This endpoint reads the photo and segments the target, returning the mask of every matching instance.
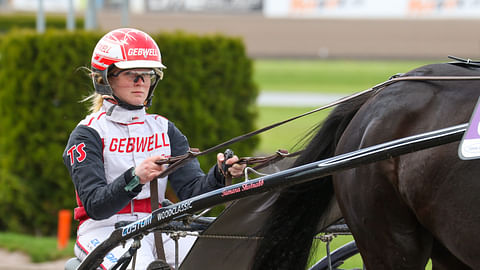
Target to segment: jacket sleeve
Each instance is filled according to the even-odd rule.
[[[133,191],[127,191],[124,188],[132,178],[132,167],[117,178],[112,183],[107,184],[104,167],[103,158],[103,146],[102,141],[97,131],[90,127],[78,125],[71,134],[63,155],[64,162],[71,176],[78,196],[90,218],[99,220],[108,218],[124,208],[141,190],[141,185],[137,186]]]
[[[203,172],[197,159],[195,158],[169,175],[169,180],[178,197],[182,200],[210,191],[223,187],[225,184],[225,180],[223,176],[219,171],[216,164],[211,168],[207,174]],[[187,139],[173,123],[169,121],[168,134],[170,139],[171,151],[171,156],[178,156],[187,153],[190,147]]]

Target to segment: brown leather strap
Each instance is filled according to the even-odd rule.
[[[339,99],[335,101],[310,111],[290,118],[270,125],[262,128],[236,137],[203,151],[199,151],[198,149],[192,150],[183,155],[160,160],[156,161],[157,164],[170,164],[167,169],[162,172],[159,178],[166,176],[182,166],[182,165],[198,156],[207,154],[221,149],[232,144],[246,139],[289,122],[325,109],[330,108],[354,98],[372,92],[377,92],[390,85],[402,81],[445,81],[468,80],[480,80],[480,76],[398,76],[390,79],[365,90],[353,94]]]
[[[286,150],[279,149],[274,154],[270,156],[260,157],[245,157],[239,158],[238,164],[242,164],[251,165],[257,165],[253,167],[253,168],[257,170],[265,167],[269,165],[277,162],[285,158],[296,156],[302,153],[303,151],[299,151],[292,153],[290,153]]]
[[[156,178],[150,182],[150,192],[151,208],[152,212],[157,209],[159,208],[158,189],[158,182]],[[154,231],[154,237],[156,250],[157,254],[157,258],[165,261],[166,262],[165,254],[161,232],[157,231]]]

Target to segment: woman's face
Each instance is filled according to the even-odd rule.
[[[109,83],[113,90],[113,92],[118,98],[127,103],[133,105],[143,105],[147,97],[152,81],[155,77],[155,72],[151,69],[129,69],[127,70],[115,69],[108,78],[109,79]]]

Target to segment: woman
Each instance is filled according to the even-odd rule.
[[[80,221],[75,249],[76,256],[81,260],[110,235],[114,228],[114,224],[120,221],[133,221],[143,218],[151,212],[150,199],[150,181],[158,182],[158,197],[160,203],[164,198],[168,178],[156,179],[166,167],[156,164],[158,160],[186,153],[189,149],[187,138],[168,120],[158,115],[146,114],[146,109],[150,106],[154,90],[166,67],[162,64],[160,51],[156,43],[148,34],[135,29],[125,28],[111,31],[101,38],[94,49],[91,65],[95,93],[89,97],[92,101],[91,114],[81,121],[71,134],[63,155],[64,161],[70,173],[75,186],[78,206],[74,213],[76,219]],[[167,176],[179,199],[184,199],[225,186],[225,179],[218,166],[224,161],[224,155],[220,153],[217,157],[217,164],[211,168],[207,174],[202,171],[196,159]],[[159,269],[152,266],[160,264],[155,247],[153,233],[142,238],[141,247],[137,252],[136,269]],[[116,247],[103,261],[102,268],[110,269],[126,250],[126,248]],[[175,257],[173,240],[163,234],[163,244],[167,263],[173,265]],[[239,158],[235,156],[225,161],[226,165],[232,165],[228,170],[233,177],[241,176],[245,165],[236,164]],[[180,260],[184,258],[196,238],[190,237],[180,239]]]

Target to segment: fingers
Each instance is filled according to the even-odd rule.
[[[228,169],[229,173],[235,178],[243,176],[243,173],[246,166],[246,164],[241,164],[235,163]]]
[[[152,156],[154,157],[149,157],[141,162],[141,164],[135,168],[135,173],[140,179],[140,183],[144,184],[154,179],[164,171],[166,167],[166,165],[160,165],[154,162],[156,161],[162,158],[158,156]]]
[[[234,156],[226,161],[227,166],[228,165],[231,165],[239,161],[239,160],[238,156],[234,155]]]
[[[217,162],[218,166],[221,166],[225,158],[223,153],[218,153],[217,156]]]
[[[246,166],[245,164],[239,164],[237,163],[239,160],[238,156],[234,155],[233,157],[225,161],[226,165],[230,165],[232,166],[228,168],[228,171],[232,177],[236,178],[237,177],[241,177]],[[217,156],[217,160],[218,166],[221,166],[225,158],[223,153],[218,153]]]

